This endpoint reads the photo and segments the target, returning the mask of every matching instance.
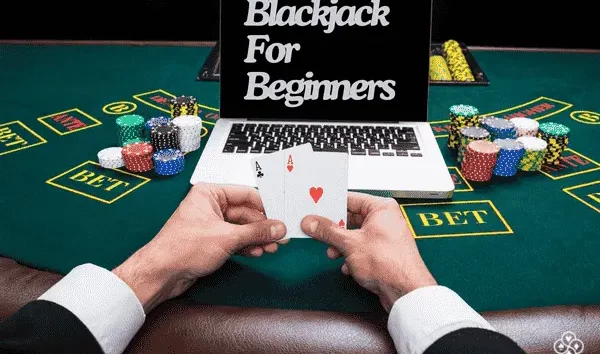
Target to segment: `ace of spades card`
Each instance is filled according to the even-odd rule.
[[[306,215],[317,215],[325,217],[345,228],[347,224],[348,159],[348,154],[333,152],[309,152],[305,151],[297,153],[287,150],[285,160],[285,188],[285,222],[287,230],[286,238],[304,238],[309,237],[301,230],[301,223]]]

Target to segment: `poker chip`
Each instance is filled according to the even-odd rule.
[[[519,163],[525,151],[524,144],[514,139],[497,139],[493,141],[500,149],[498,155],[496,164],[492,174],[502,177],[511,177],[517,175]]]
[[[548,145],[543,159],[543,164],[552,165],[557,165],[561,163],[563,154],[567,147],[568,147],[570,130],[567,126],[557,123],[550,122],[540,123],[537,137],[545,141]]]
[[[517,131],[514,124],[509,120],[492,116],[482,118],[481,126],[489,132],[491,140],[493,141],[497,139],[517,139]]]
[[[456,81],[467,82],[474,82],[475,80],[474,76],[467,61],[462,49],[457,41],[453,40],[450,40],[443,43],[442,47],[443,51],[443,55],[453,79]]]
[[[145,124],[145,134],[149,139],[150,135],[151,129],[157,126],[164,125],[166,125],[171,122],[171,118],[162,116],[158,116],[160,117],[154,117],[148,120]]]
[[[452,81],[452,76],[445,60],[442,55],[431,55],[430,58],[430,79],[434,81]]]
[[[125,168],[133,172],[145,172],[153,170],[153,158],[152,160],[154,149],[150,143],[144,142],[142,143],[134,143],[123,147],[121,152],[124,162]]]
[[[479,127],[472,127],[468,126],[460,129],[460,142],[458,150],[457,161],[459,164],[462,163],[466,149],[469,144],[474,141],[485,140],[490,141],[490,133],[486,129]]]
[[[450,131],[449,132],[447,144],[448,148],[454,151],[458,150],[460,143],[460,129],[467,126],[476,127],[480,125],[479,109],[471,105],[457,104],[459,105],[454,105],[449,108]]]
[[[155,151],[158,151],[166,149],[179,149],[179,127],[171,122],[164,125],[160,125],[152,128],[150,132],[150,141]]]
[[[122,156],[122,147],[110,147],[99,151],[97,155],[100,166],[104,168],[109,168],[111,169],[125,167],[125,163]]]
[[[179,128],[179,149],[185,153],[194,151],[199,149],[201,145],[202,125],[202,120],[199,116],[185,115],[183,116],[179,116],[173,119],[173,124]]]
[[[121,146],[127,141],[134,139],[144,139],[144,124],[145,118],[139,115],[126,115],[118,117],[116,120],[118,144]]]
[[[542,139],[536,137],[526,136],[515,139],[519,142],[524,146],[524,152],[522,157],[518,165],[518,169],[522,171],[529,171],[527,172],[537,171],[541,168],[546,150],[548,145],[547,142]]]
[[[192,115],[197,116],[199,111],[198,103],[195,97],[191,96],[179,96],[181,97],[176,97],[170,100],[169,103],[171,115],[172,118],[179,117],[177,116]]]
[[[538,132],[539,126],[539,122],[533,119],[528,118],[524,117],[516,117],[509,120],[514,124],[517,131],[517,137],[525,136],[529,136],[536,137]]]
[[[166,176],[170,176],[175,175],[183,171],[185,163],[184,153],[180,150],[174,149],[165,149],[155,152],[153,155],[154,171],[159,175]]]
[[[486,182],[491,180],[497,162],[498,154],[501,148],[496,144],[486,140],[478,140],[470,142],[467,146],[461,166],[461,172],[464,178],[470,181],[477,182]]]

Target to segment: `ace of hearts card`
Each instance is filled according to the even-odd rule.
[[[325,217],[345,228],[347,224],[348,159],[348,154],[334,152],[290,151],[286,151],[285,160],[286,165],[284,184],[285,194],[285,222],[287,230],[286,238],[304,238],[309,237],[301,230],[301,223],[306,215],[316,215]]]

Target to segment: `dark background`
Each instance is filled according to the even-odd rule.
[[[430,46],[428,42],[430,34],[429,17],[431,5],[427,1],[420,0],[411,5],[414,10],[408,22],[403,12],[404,6],[397,0],[380,0],[380,7],[387,6],[390,10],[385,19],[390,23],[386,26],[337,26],[332,33],[325,34],[326,26],[244,26],[249,10],[248,2],[238,0],[240,5],[223,7],[220,49],[223,54],[221,64],[220,115],[227,118],[294,119],[320,119],[330,121],[347,121],[364,120],[367,116],[371,121],[399,119],[388,114],[392,111],[399,111],[409,101],[414,108],[402,117],[404,121],[421,120],[426,116]],[[317,86],[314,99],[306,99],[299,107],[288,107],[285,103],[286,99],[263,98],[256,100],[245,99],[250,84],[249,73],[268,73],[268,86],[280,80],[290,84],[297,80],[304,79],[307,72],[313,73],[312,81],[347,80],[363,99],[352,98],[344,99],[344,88],[331,89],[336,99],[327,99],[326,88]],[[255,63],[244,63],[251,48],[248,39],[248,35],[270,35],[270,42],[260,41],[265,47],[272,43],[286,43],[299,44],[301,49],[292,51],[290,63],[280,62],[270,63],[263,54],[255,53]],[[395,38],[398,33],[411,33],[401,41],[413,51],[408,58],[400,51],[379,50],[383,55],[374,55],[372,50],[357,50],[355,43],[366,43],[375,48],[386,48],[390,38]],[[279,91],[277,96],[281,97],[287,94],[303,99],[306,93],[304,84],[296,83],[288,90]],[[378,88],[370,92],[365,83],[370,80],[382,82],[390,80],[396,82],[386,89]],[[360,7],[371,3],[364,0],[342,0],[343,5]],[[408,93],[401,93],[401,83],[406,81],[416,83]],[[412,70],[391,70],[403,59]],[[310,2],[304,1],[286,1],[287,5],[302,3],[310,6]],[[264,94],[262,89],[257,89],[253,91],[257,95]],[[371,15],[363,14],[363,20],[371,19]],[[353,86],[358,82],[364,82],[366,86]],[[373,94],[372,99],[366,99],[369,93]],[[264,78],[258,78],[257,82],[262,83]]]
[[[219,0],[145,0],[126,0],[118,1],[106,0],[102,2],[87,2],[73,3],[64,1],[44,2],[11,2],[3,7],[0,29],[0,39],[25,39],[158,40],[215,41],[218,37]],[[552,47],[561,48],[600,48],[599,17],[590,1],[576,0],[566,2],[514,0],[495,1],[449,0],[434,0],[434,18],[433,41],[456,39],[473,46]],[[233,3],[244,0],[229,0]]]

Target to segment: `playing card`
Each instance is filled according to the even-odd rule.
[[[301,221],[308,215],[317,215],[325,217],[345,228],[347,224],[348,161],[348,154],[329,152],[316,152],[312,153],[287,153],[286,166],[290,160],[293,164],[293,169],[285,171],[285,222],[287,230],[287,238],[304,238],[309,237],[301,230]]]
[[[309,143],[273,153],[261,155],[251,159],[251,166],[266,214],[267,218],[280,221],[285,222],[285,207],[284,190],[285,186],[284,181],[287,168],[285,159],[288,151],[297,152],[312,152],[312,147]]]

